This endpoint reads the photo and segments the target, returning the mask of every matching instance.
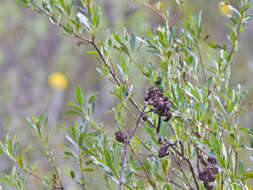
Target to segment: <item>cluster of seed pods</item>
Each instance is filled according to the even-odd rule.
[[[162,116],[166,117],[164,121],[168,121],[171,119],[172,113],[170,112],[171,106],[171,100],[160,91],[157,87],[153,86],[149,88],[147,94],[144,98],[145,102],[150,101],[149,104],[150,105],[152,105],[152,111],[160,116]]]
[[[199,174],[199,179],[204,182],[203,183],[206,189],[208,190],[212,190],[214,186],[212,183],[216,180],[216,176],[218,173],[217,160],[215,157],[209,156],[207,160],[207,163],[201,156],[201,163],[206,167],[200,171]]]

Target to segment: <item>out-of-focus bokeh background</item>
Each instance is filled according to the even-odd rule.
[[[61,151],[64,141],[58,126],[67,126],[72,123],[72,119],[64,113],[67,109],[66,102],[74,100],[74,86],[79,84],[87,96],[95,92],[99,92],[97,97],[95,113],[95,118],[99,121],[105,121],[107,128],[111,127],[110,122],[111,115],[103,113],[112,107],[115,99],[108,91],[111,87],[110,82],[104,80],[95,69],[100,62],[95,55],[86,55],[87,48],[82,46],[78,47],[75,39],[65,35],[63,31],[50,23],[47,17],[38,14],[28,9],[22,7],[13,0],[0,0],[0,138],[3,138],[8,131],[11,135],[18,134],[17,139],[21,141],[23,147],[36,142],[27,126],[26,117],[43,113],[49,116],[49,128],[54,131],[55,136],[51,140],[57,150]],[[147,28],[156,28],[161,22],[160,18],[156,15],[140,1],[135,3],[127,0],[102,0],[98,2],[103,9],[103,26],[101,30],[109,31],[123,31],[124,26],[129,31],[134,33],[140,36],[144,36]],[[241,46],[239,51],[235,54],[235,58],[233,71],[231,85],[234,86],[240,83],[244,89],[247,88],[249,92],[244,104],[247,108],[241,118],[242,124],[247,127],[252,127],[253,113],[253,22],[250,22],[241,37]],[[204,35],[209,35],[208,40],[218,43],[226,40],[225,34],[226,30],[225,24],[230,20],[220,12],[218,0],[209,1],[197,0],[187,0],[182,12],[176,21],[176,25],[183,23],[189,13],[193,13],[202,10],[204,28]],[[4,157],[0,156],[0,173],[2,174],[10,169],[10,162]],[[170,9],[171,17],[173,19],[178,10],[174,8],[176,3],[171,0],[167,2]],[[140,81],[134,89],[145,90]],[[103,39],[106,34],[102,32],[99,38]],[[138,79],[134,72],[133,74],[134,80]]]

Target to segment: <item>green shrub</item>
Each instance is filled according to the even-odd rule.
[[[104,173],[104,181],[109,189],[115,189],[118,183],[118,189],[160,189],[164,190],[175,189],[235,189],[251,189],[248,179],[253,178],[252,169],[246,169],[238,154],[241,149],[251,151],[241,134],[252,136],[253,131],[242,126],[238,120],[243,109],[242,102],[246,92],[242,90],[240,85],[232,89],[229,84],[234,51],[238,50],[240,33],[244,30],[245,24],[253,17],[248,12],[252,4],[247,0],[235,0],[235,7],[226,4],[231,11],[231,15],[227,15],[229,20],[227,38],[231,44],[206,42],[206,37],[202,35],[201,13],[190,15],[188,20],[182,28],[174,26],[174,21],[170,22],[169,15],[161,1],[154,6],[145,4],[163,18],[163,24],[154,31],[148,29],[145,38],[132,33],[130,35],[126,30],[121,34],[113,32],[102,41],[98,41],[97,34],[102,14],[100,8],[91,0],[81,0],[82,8],[77,7],[76,1],[58,0],[18,0],[21,4],[48,17],[52,23],[60,27],[68,34],[78,40],[78,46],[86,45],[93,49],[87,53],[96,54],[100,59],[101,64],[97,71],[115,85],[111,93],[117,97],[117,104],[109,112],[115,115],[114,125],[115,137],[108,134],[103,125],[97,122],[93,116],[96,94],[85,99],[80,87],[76,87],[76,101],[67,103],[70,108],[66,113],[76,115],[80,118],[72,125],[63,129],[68,143],[65,147],[64,157],[59,158],[49,143],[50,132],[46,129],[47,123],[47,116],[34,117],[28,118],[29,126],[42,144],[42,151],[38,150],[39,157],[47,160],[50,167],[48,171],[43,175],[37,173],[38,162],[32,163],[25,161],[24,154],[15,139],[7,135],[4,141],[0,141],[0,152],[8,156],[14,165],[10,173],[0,178],[1,181],[18,190],[24,189],[26,176],[32,176],[43,186],[48,189],[68,189],[63,179],[62,165],[56,163],[63,159],[70,159],[74,162],[68,177],[73,179],[82,189],[89,189],[96,179],[92,179],[91,171],[102,169]],[[137,69],[150,87],[146,93],[141,94],[143,101],[137,101],[135,97],[135,86],[137,82],[131,80],[131,76],[137,73]],[[140,54],[146,55],[146,60],[137,59],[132,56]],[[207,44],[204,50],[199,47],[201,43]],[[179,7],[183,6],[182,2],[177,1]],[[133,123],[133,127],[128,127],[129,123]]]

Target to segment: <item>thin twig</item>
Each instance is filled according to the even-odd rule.
[[[178,141],[174,128],[172,127],[170,123],[168,125],[172,132],[174,137],[175,137],[177,141]]]
[[[102,54],[95,41],[95,39],[92,39],[91,44],[93,46],[97,52],[103,63],[106,67],[113,78],[118,86],[120,86],[121,82],[120,81],[112,70]]]
[[[136,153],[134,149],[131,145],[130,143],[129,146],[131,150],[132,151],[134,156],[138,162],[141,166],[144,172],[147,177],[150,184],[151,186],[152,184],[153,189],[157,189],[155,182],[154,182],[144,166],[144,165]]]
[[[176,157],[176,161],[179,167],[179,168],[184,176],[184,177],[186,180],[191,190],[192,189],[193,189],[192,185],[191,185],[190,181],[187,176],[186,173],[183,168],[179,160],[178,161],[178,157]]]
[[[126,166],[126,160],[128,149],[128,145],[129,147],[130,142],[132,139],[139,124],[142,116],[143,116],[143,113],[145,110],[150,101],[149,101],[147,102],[146,102],[136,122],[134,126],[130,132],[130,133],[125,143],[123,155],[122,162],[121,172],[120,177],[119,190],[122,190],[123,186],[123,182],[124,174]]]
[[[155,155],[149,147],[138,137],[136,136],[135,136],[137,140],[138,138],[138,142],[139,140],[140,142],[144,148],[150,152],[151,152],[151,155],[154,156],[155,156]]]
[[[129,109],[126,105],[123,105],[124,107],[127,111],[133,118],[137,119],[136,115],[134,115],[136,114],[131,111]],[[151,128],[155,128],[152,122],[147,118],[146,122],[148,123]],[[141,122],[142,127],[146,127],[145,123],[142,121]],[[144,115],[148,112],[149,114],[149,111],[145,112],[142,114]]]
[[[161,116],[159,115],[157,128],[156,131],[156,132],[158,135],[160,131],[161,121]]]
[[[170,178],[168,182],[179,188],[183,190],[187,190],[186,189],[175,182],[171,179]]]
[[[80,176],[81,180],[80,179],[81,183],[80,185],[84,187],[85,188],[86,181],[85,178],[84,170],[83,166],[84,168],[83,163],[83,155],[81,153],[80,146],[78,149],[79,158],[78,159],[78,164],[80,169],[81,177]]]
[[[236,45],[237,42],[238,44],[238,39],[240,35],[240,30],[242,22],[242,16],[240,16],[240,17],[236,33],[236,36],[235,43],[232,44],[232,48],[230,53],[228,57],[228,61],[230,61],[231,60],[233,55],[235,51]],[[224,69],[225,72],[227,66],[227,64]]]
[[[197,155],[197,167],[199,174],[201,172],[200,165],[200,154],[198,146],[196,149]]]
[[[177,149],[175,146],[171,146],[174,151],[175,151],[177,155],[181,156],[188,164],[191,172],[193,176],[195,184],[197,188],[197,190],[198,190],[200,189],[198,180],[196,175],[192,164],[190,159],[183,154],[178,150]]]
[[[224,172],[222,170],[221,175],[221,190],[224,190],[224,179],[225,181],[224,176]]]
[[[60,189],[60,190],[63,188],[61,186],[57,186],[54,184],[50,185],[52,184],[46,184],[43,182],[44,180],[36,174],[29,171],[27,171],[27,173],[28,175],[33,177],[39,181],[39,182],[48,186],[51,186],[52,189]]]
[[[52,161],[52,165],[55,171],[56,175],[57,178],[59,183],[60,183],[59,186],[60,184],[60,188],[58,188],[62,190],[66,189],[64,188],[62,180],[60,176],[60,173],[56,165],[56,162],[54,157],[50,154],[51,159]]]
[[[107,68],[109,72],[112,76],[118,86],[122,85],[121,84],[120,80],[117,77],[115,73],[116,72],[113,72],[109,65],[106,61],[100,50],[95,42],[95,39],[92,39],[91,44],[95,49],[98,53],[98,54],[101,59],[103,63]],[[130,102],[132,103],[134,107],[140,111],[140,109],[138,105],[133,98],[130,98]]]
[[[235,148],[235,176],[237,176],[238,166],[238,153]]]
[[[160,12],[160,11],[150,4],[148,3],[144,3],[145,6],[149,8],[156,14],[160,17],[165,21],[166,19],[165,15]]]
[[[105,65],[109,72],[112,76],[117,85],[120,86],[121,84],[120,80],[117,78],[115,72],[113,72],[111,68],[105,59],[100,50],[97,44],[96,44],[94,36],[93,35],[92,40],[90,40],[73,31],[73,36],[77,38],[83,42],[85,43],[83,44],[89,45],[89,44],[93,46],[97,52],[104,65]],[[41,8],[39,8],[36,10],[44,14],[51,18],[51,17],[55,16],[53,15],[47,11]],[[133,98],[130,98],[130,101],[134,106],[136,108],[140,111],[140,109],[138,105]],[[60,27],[63,27],[63,24],[59,21],[58,20],[55,24]]]
[[[197,43],[197,47],[200,61],[200,63],[202,70],[204,80],[206,81],[207,79],[204,67],[202,56],[200,47],[198,41]]]
[[[240,35],[240,30],[242,23],[242,16],[240,16],[238,25],[236,33],[235,41],[236,42],[232,44],[232,47],[230,52],[228,56],[227,62],[231,61],[233,55],[235,51],[236,45],[237,42],[238,44],[238,40]],[[213,89],[209,89],[207,97],[208,96],[212,93],[211,92],[215,91],[213,90],[216,89],[217,85],[218,84],[213,84],[215,85],[211,88]],[[223,74],[224,73],[229,65],[230,64],[226,64],[223,70]]]
[[[171,170],[174,174],[174,175],[180,179],[183,183],[187,185],[182,177],[177,173],[176,169],[171,169]]]

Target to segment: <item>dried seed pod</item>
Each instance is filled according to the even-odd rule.
[[[163,120],[167,122],[171,119],[172,116],[172,113],[171,112],[167,112],[166,116],[168,116]]]
[[[203,166],[205,166],[205,169],[199,172],[199,178],[202,182],[203,180],[204,187],[208,190],[212,190],[214,187],[213,182],[215,182],[217,173],[219,172],[217,165],[216,167],[217,161],[217,159],[215,157],[211,156],[208,157],[207,162],[204,158],[202,154],[198,154],[198,160],[199,158]]]
[[[169,154],[168,151],[168,145],[164,144],[162,144],[158,151],[158,157],[161,158],[167,156]]]
[[[154,106],[155,104],[155,103],[152,99],[149,104],[150,105]]]
[[[124,135],[121,131],[117,131],[115,134],[116,140],[117,141],[124,144],[125,143],[127,139],[126,135]]]
[[[212,190],[214,186],[210,184],[210,183],[205,181],[204,184],[205,188],[208,190]]]
[[[209,156],[207,160],[210,164],[217,164],[217,159],[215,157],[211,156]]]
[[[204,181],[206,175],[206,171],[204,170],[205,171],[201,171],[199,174],[199,179],[202,181]]]
[[[164,101],[168,101],[169,99],[166,95],[163,99]]]
[[[165,107],[169,112],[171,108],[171,105],[168,101],[165,105]]]
[[[146,101],[150,100],[149,105],[154,106],[149,110],[151,111],[158,115],[159,115],[160,119],[162,117],[167,117],[163,120],[167,122],[171,119],[172,115],[171,111],[170,113],[171,105],[171,100],[160,91],[157,87],[153,86],[149,88],[148,89],[146,96],[144,98],[145,102]],[[159,131],[160,127],[159,123],[156,131]],[[141,118],[145,121],[146,118],[145,117]]]
[[[216,175],[212,174],[208,176],[209,182],[214,182],[216,179]]]
[[[216,175],[218,172],[218,167],[214,164],[210,164],[206,167],[211,170],[212,173]]]
[[[147,94],[144,98],[145,101],[149,101],[150,98]]]
[[[203,159],[203,155],[199,155],[199,158],[201,162],[204,166],[207,166],[208,164],[204,158]]]
[[[164,102],[160,100],[157,101],[158,107],[158,109],[164,107]]]
[[[159,105],[158,103],[159,103],[157,99],[155,98],[153,99],[154,103],[153,105],[156,109]]]

